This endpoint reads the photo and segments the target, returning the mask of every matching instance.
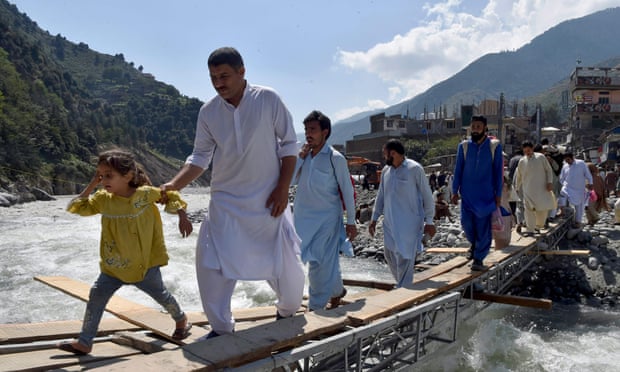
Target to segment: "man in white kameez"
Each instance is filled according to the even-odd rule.
[[[302,241],[301,248],[302,262],[308,263],[309,291],[309,301],[308,306],[310,310],[324,309],[329,302],[332,308],[338,306],[340,300],[346,293],[342,280],[338,253],[356,237],[354,191],[345,157],[326,143],[331,131],[331,120],[319,111],[312,111],[303,121],[305,130],[306,142],[300,151],[294,178],[294,182],[297,186],[294,204],[294,218],[296,230]],[[347,219],[346,232],[343,222],[343,209],[340,194],[345,206]]]
[[[288,203],[288,191],[295,166],[298,148],[291,115],[277,94],[270,88],[250,85],[244,78],[245,70],[241,55],[233,47],[214,50],[208,60],[210,78],[218,95],[203,105],[199,111],[194,148],[182,169],[163,189],[179,190],[203,173],[212,161],[211,195],[208,211],[202,223],[197,243],[196,262],[197,279],[203,307],[212,329],[207,338],[234,332],[234,321],[231,309],[231,299],[237,280],[267,280],[277,295],[277,318],[293,316],[301,305],[304,282],[303,266],[299,257],[299,238],[296,233]]]
[[[420,164],[413,160],[406,158],[404,154],[404,147],[400,141],[393,139],[387,142],[383,149],[383,154],[386,164],[382,171],[380,183],[373,210],[372,220],[369,226],[369,233],[374,236],[378,219],[383,213],[384,249],[385,259],[396,282],[397,287],[412,285],[416,252],[422,243],[422,239],[425,233],[432,237],[436,231],[433,221],[435,206],[431,189],[423,168]]]
[[[525,221],[527,230],[524,235],[531,235],[544,227],[549,211],[556,208],[556,201],[553,192],[553,171],[547,159],[543,154],[534,152],[534,146],[531,141],[527,140],[522,143],[523,156],[519,161],[514,175],[515,183],[514,187],[522,198],[525,210]]]
[[[593,178],[587,166],[583,160],[575,159],[571,152],[564,153],[564,164],[560,174],[561,191],[558,203],[560,207],[565,207],[567,202],[572,205],[575,211],[574,218],[575,218],[573,227],[581,227],[581,224],[587,201],[586,189],[592,189]]]

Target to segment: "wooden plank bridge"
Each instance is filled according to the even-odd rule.
[[[300,313],[293,317],[275,321],[275,306],[237,310],[234,314],[237,324],[235,333],[207,340],[199,339],[208,332],[208,321],[202,312],[188,314],[191,322],[195,325],[189,338],[181,342],[169,339],[171,321],[168,315],[117,296],[110,301],[106,309],[118,318],[103,318],[91,355],[75,356],[54,348],[57,341],[74,337],[79,333],[81,321],[71,321],[0,325],[0,364],[2,370],[21,371],[37,371],[60,369],[64,371],[95,370],[107,371],[134,370],[214,371],[226,368],[244,371],[271,371],[278,368],[286,370],[334,370],[373,371],[388,368],[395,370],[406,368],[445,344],[455,340],[459,323],[469,318],[482,307],[494,302],[551,309],[551,301],[502,295],[512,280],[519,276],[541,254],[558,254],[557,244],[569,228],[568,220],[561,220],[537,236],[526,237],[513,233],[511,245],[501,250],[492,250],[485,260],[488,269],[483,272],[470,271],[471,261],[466,258],[467,250],[460,248],[431,248],[429,252],[451,254],[450,259],[415,274],[413,283],[405,288],[394,289],[394,284],[345,279],[345,285],[363,287],[368,290],[345,297],[342,305],[334,309]],[[82,300],[87,300],[90,285],[62,277],[37,277],[35,279]],[[586,250],[569,254],[588,254]]]

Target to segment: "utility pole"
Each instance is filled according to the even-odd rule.
[[[499,109],[498,118],[498,139],[501,143],[505,143],[502,132],[503,130],[503,120],[505,108],[504,95],[503,93],[500,93]]]
[[[536,137],[537,143],[540,143],[541,141],[541,106],[542,105],[538,104],[536,106]]]

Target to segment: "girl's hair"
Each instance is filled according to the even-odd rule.
[[[129,186],[136,188],[145,185],[152,185],[152,184],[142,165],[135,161],[134,155],[127,151],[120,149],[112,149],[100,153],[98,159],[98,165],[106,165],[114,169],[124,176],[130,172],[133,172],[133,179],[129,182]]]

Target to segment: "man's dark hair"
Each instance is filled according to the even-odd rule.
[[[229,47],[223,47],[215,50],[211,53],[208,59],[208,66],[213,67],[225,64],[229,65],[236,70],[237,70],[244,66],[243,60],[239,52],[235,48]]]
[[[388,140],[384,147],[386,150],[391,151],[396,151],[399,155],[404,155],[405,151],[403,144],[397,139],[391,139],[389,140]]]
[[[565,159],[568,158],[574,159],[574,154],[571,152],[569,151],[564,153],[564,157]]]
[[[483,122],[484,126],[487,126],[487,118],[485,116],[479,115],[475,115],[477,116],[472,116],[471,120],[472,124],[474,121],[478,121]]]
[[[545,137],[546,138],[542,138],[541,141],[541,145],[549,145],[549,139]]]
[[[528,140],[524,140],[521,145],[522,148],[524,148],[528,147],[533,148],[534,146],[532,142],[533,141]]]
[[[320,111],[316,110],[313,110],[310,114],[309,113],[303,121],[304,125],[311,121],[318,121],[320,125],[321,130],[325,130],[326,128],[328,131],[328,135],[327,133],[326,139],[328,139],[331,134],[331,122],[329,118]]]

